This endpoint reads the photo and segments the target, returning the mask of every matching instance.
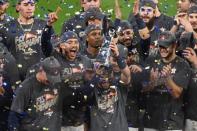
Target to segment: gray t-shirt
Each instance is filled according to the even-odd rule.
[[[91,108],[90,109],[91,115],[90,113],[91,118],[91,122],[90,131],[128,131],[128,126],[125,113],[125,106],[127,94],[127,89],[123,84],[119,83],[117,85],[113,85],[113,91],[106,92],[100,91],[99,87],[95,87],[94,90],[95,102]]]
[[[21,114],[28,114],[21,120],[21,124],[19,128],[28,131],[40,131],[44,130],[53,131],[60,131],[61,121],[60,117],[61,111],[59,107],[59,92],[60,84],[54,85],[55,86],[49,85],[45,85],[41,83],[36,80],[35,76],[32,76],[23,81],[21,85],[19,87],[16,92],[16,95],[14,99],[11,107],[11,111]]]

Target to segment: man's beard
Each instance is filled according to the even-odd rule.
[[[128,40],[124,40],[124,42],[123,42],[126,47],[128,47],[132,45],[132,40],[130,39],[126,39]]]
[[[127,47],[130,47],[132,44],[133,40],[131,39],[125,39],[121,41],[118,42],[121,44]]]
[[[196,28],[194,29],[193,29],[197,34],[197,28]]]
[[[155,23],[155,18],[153,18],[155,17],[151,18],[149,22],[147,23],[146,24],[147,27],[150,31],[152,29]]]
[[[92,47],[97,49],[102,47],[102,43],[99,43],[102,41],[97,41],[97,43],[96,41]]]

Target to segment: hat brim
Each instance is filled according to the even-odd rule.
[[[170,42],[164,41],[158,41],[158,45],[163,47],[167,48],[172,44]]]

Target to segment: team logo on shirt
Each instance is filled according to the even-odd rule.
[[[42,32],[42,30],[36,30],[37,32],[37,34],[41,34]]]
[[[52,116],[51,115],[53,114],[53,110],[52,108],[57,102],[58,97],[58,93],[57,89],[53,89],[53,90],[52,92],[48,92],[41,96],[36,99],[36,102],[35,107],[37,112],[39,112],[44,111],[44,115]]]
[[[20,36],[17,36],[15,39],[16,46],[16,50],[21,51],[23,51],[21,52],[25,55],[31,55],[37,53],[37,50],[33,48],[33,46],[41,43],[41,36],[33,33],[27,32],[26,33]]]
[[[72,67],[68,68],[64,68],[64,70],[62,72],[62,77],[64,78],[64,82],[68,84],[70,88],[77,88],[81,87],[81,86],[83,82],[83,64],[79,64],[78,66],[74,65]],[[71,75],[72,75],[72,77],[67,77]]]
[[[114,109],[115,103],[116,103],[118,99],[117,92],[117,88],[113,86],[113,88],[110,88],[109,92],[106,94],[105,93],[98,97],[97,104],[98,102],[98,108],[103,111],[107,113],[114,113],[115,107]]]

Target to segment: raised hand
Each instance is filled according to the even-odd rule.
[[[171,75],[172,69],[171,64],[164,66],[161,72],[161,77],[169,78]]]
[[[133,10],[133,14],[134,16],[138,14],[139,12],[139,0],[135,0],[134,3]]]
[[[59,7],[58,7],[55,12],[52,12],[48,14],[48,18],[47,23],[48,26],[52,26],[52,24],[56,22],[58,19],[58,14],[62,9]]]
[[[115,7],[114,11],[115,9],[115,14],[116,18],[121,19],[122,18],[122,14],[119,4],[118,0],[115,0]]]
[[[187,47],[183,52],[183,56],[197,68],[197,56],[195,52],[192,48]]]

